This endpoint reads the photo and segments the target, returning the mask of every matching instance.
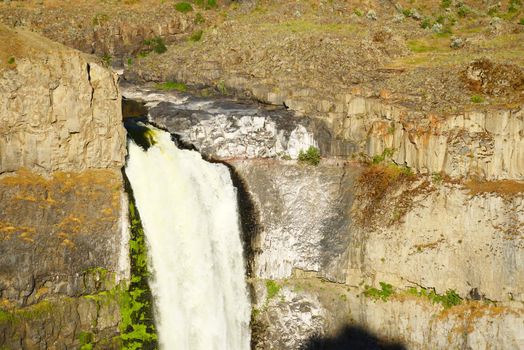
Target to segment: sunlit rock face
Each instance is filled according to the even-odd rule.
[[[125,156],[125,133],[122,123],[120,97],[115,76],[95,59],[26,31],[8,29],[0,25],[0,41],[3,46],[0,69],[0,191],[0,296],[6,317],[2,317],[0,323],[0,347],[34,349],[79,348],[79,335],[87,331],[94,344],[105,342],[104,348],[119,348],[111,339],[118,334],[119,308],[118,300],[99,293],[114,289],[118,283],[127,279],[129,267],[127,260],[127,206],[121,172]],[[15,57],[7,65],[3,55]]]

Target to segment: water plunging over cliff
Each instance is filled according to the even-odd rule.
[[[129,144],[129,158],[126,168],[126,173],[130,181],[141,217],[152,263],[153,278],[150,284],[155,303],[156,319],[160,345],[164,349],[200,350],[248,350],[250,341],[250,305],[247,292],[237,209],[236,193],[227,168],[220,164],[205,162],[197,152],[178,149],[172,141],[169,133],[151,127],[149,135],[154,139],[153,145],[146,150],[131,140]]]

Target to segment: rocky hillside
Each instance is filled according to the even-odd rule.
[[[127,209],[120,169],[124,163],[125,149],[125,132],[121,123],[120,95],[115,77],[99,60],[50,41],[34,33],[0,26],[0,121],[0,252],[0,344],[5,348],[44,349],[63,349],[101,341],[105,348],[111,347],[120,322],[118,301],[108,293],[129,276],[126,256],[119,255],[125,242]]]

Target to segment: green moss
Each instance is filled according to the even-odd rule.
[[[299,153],[298,159],[300,163],[301,162],[316,166],[320,163],[321,156],[320,155],[320,150],[314,146],[310,146],[306,151],[302,150]]]
[[[366,286],[363,294],[367,297],[377,300],[387,301],[388,298],[395,293],[392,285],[384,282],[380,282],[381,289],[373,288],[375,287]]]
[[[187,85],[181,82],[170,81],[161,83],[155,85],[156,89],[166,91],[171,91],[175,90],[178,91],[183,92],[187,91]]]
[[[92,333],[90,332],[80,332],[78,336],[78,339],[81,345],[80,350],[92,350],[93,348],[93,344],[94,337]]]
[[[191,4],[186,2],[180,2],[176,4],[175,5],[175,9],[180,12],[185,13],[192,11],[193,9]]]
[[[267,300],[270,300],[277,296],[280,291],[281,287],[276,281],[272,280],[266,280],[266,286],[267,296]]]

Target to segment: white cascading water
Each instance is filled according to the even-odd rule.
[[[236,193],[228,170],[224,165],[205,162],[197,152],[178,149],[172,141],[169,133],[150,127],[156,143],[146,151],[130,140],[129,147],[129,157],[126,169],[143,225],[152,265],[153,278],[150,285],[155,305],[157,327],[161,349],[198,350],[247,350],[250,346],[250,304],[247,291],[238,216]]]

